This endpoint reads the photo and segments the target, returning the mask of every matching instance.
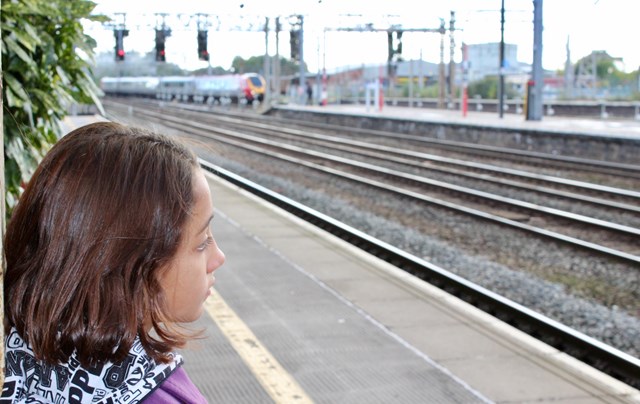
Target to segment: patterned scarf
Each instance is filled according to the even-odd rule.
[[[182,365],[183,359],[179,354],[172,354],[173,360],[167,364],[157,364],[144,350],[138,338],[136,338],[127,358],[119,364],[108,363],[89,368],[82,368],[74,352],[66,364],[50,365],[36,360],[31,349],[13,327],[5,341],[5,379],[0,404],[9,403],[39,402],[54,403],[137,403],[150,393],[176,369]]]

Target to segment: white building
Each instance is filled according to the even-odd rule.
[[[500,56],[500,43],[494,43],[472,44],[468,45],[468,52],[469,70],[468,75],[469,81],[478,80],[491,75],[495,76],[499,74]],[[521,65],[517,60],[517,45],[511,44],[504,44],[504,58],[505,64],[504,75],[515,74],[520,74],[524,73]]]

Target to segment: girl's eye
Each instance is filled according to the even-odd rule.
[[[208,246],[214,242],[214,238],[210,235],[208,235],[206,241],[203,243],[198,247],[198,251],[204,251]]]

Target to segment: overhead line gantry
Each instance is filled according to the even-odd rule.
[[[325,31],[364,32],[387,32],[388,42],[387,75],[390,81],[395,80],[395,63],[402,61],[402,37],[405,32],[437,33],[441,34],[440,49],[439,80],[439,98],[438,107],[443,109],[446,89],[445,85],[444,48],[444,41],[445,35],[448,31],[450,35],[450,45],[449,78],[448,94],[449,102],[452,103],[455,96],[454,85],[454,80],[455,64],[453,56],[455,50],[454,31],[460,30],[455,28],[455,13],[451,10],[451,17],[449,28],[446,28],[444,19],[440,18],[440,26],[437,28],[406,28],[399,24],[392,24],[387,28],[379,28],[370,23],[349,27],[325,28]]]

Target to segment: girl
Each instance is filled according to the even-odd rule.
[[[207,402],[181,368],[182,358],[172,351],[196,336],[180,325],[198,319],[214,282],[213,271],[224,263],[225,258],[212,236],[210,228],[213,210],[209,187],[193,153],[183,146],[163,136],[114,123],[102,122],[80,127],[62,138],[46,155],[27,186],[8,225],[5,240],[6,270],[4,282],[5,314],[5,382],[0,402],[103,402],[107,403],[150,402]]]

